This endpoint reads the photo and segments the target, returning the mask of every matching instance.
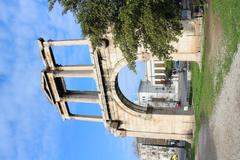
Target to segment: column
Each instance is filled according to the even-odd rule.
[[[72,39],[70,40],[50,40],[47,42],[45,42],[49,44],[49,46],[61,46],[76,45],[89,45],[90,43],[91,42],[87,39]]]
[[[101,94],[97,91],[67,91],[60,99],[64,101],[77,102],[94,103],[99,103],[99,94]]]
[[[94,70],[95,68],[96,67],[92,64],[88,64],[90,65],[72,65],[60,66],[56,67],[56,70],[68,71],[71,70],[79,71],[90,70]]]
[[[193,52],[185,53],[177,52],[179,53],[174,53],[170,55],[172,58],[172,60],[177,61],[192,61],[199,62],[201,60],[201,56],[200,52]]]
[[[97,116],[83,115],[75,114],[71,114],[69,118],[69,119],[74,120],[82,120],[86,121],[99,122],[103,122],[103,120],[101,116]]]
[[[96,72],[95,74],[94,70],[90,69],[84,69],[84,68],[80,70],[70,70],[70,68],[66,67],[65,66],[64,70],[55,70],[53,71],[54,77],[88,77],[95,78],[96,76]]]
[[[156,132],[144,131],[146,132],[142,131],[134,131],[126,130],[126,136],[135,137],[149,138],[150,137],[156,139],[169,139],[182,140],[186,141],[190,143],[192,143],[193,137],[194,136],[190,133],[176,134],[178,133],[166,133]]]

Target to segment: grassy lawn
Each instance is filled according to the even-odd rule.
[[[195,153],[197,144],[198,146],[199,133],[201,125],[201,121],[203,118],[207,118],[211,115],[215,101],[220,92],[223,85],[223,81],[226,74],[229,72],[231,64],[233,60],[234,54],[237,50],[237,45],[240,41],[240,1],[236,0],[230,0],[226,1],[222,0],[212,0],[212,8],[214,15],[219,18],[223,29],[224,37],[223,36],[225,46],[226,46],[223,54],[219,57],[214,57],[213,60],[209,60],[207,51],[206,47],[208,42],[204,41],[203,48],[203,53],[201,70],[197,63],[192,63],[192,85],[193,103],[195,108],[195,112],[196,122],[194,139],[193,144],[191,147],[191,155],[189,159],[195,159]]]
[[[240,1],[236,0],[229,0],[225,1],[219,0],[213,0],[213,10],[214,14],[218,16],[220,19],[224,34],[224,38],[226,45],[226,52],[223,57],[219,58],[217,64],[218,62],[218,67],[221,69],[215,69],[217,79],[215,86],[215,90],[218,94],[219,93],[222,87],[224,77],[228,72],[230,68],[234,55],[234,54],[237,50],[237,46],[240,41]]]

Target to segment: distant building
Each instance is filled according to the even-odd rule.
[[[165,84],[166,75],[165,72],[165,66],[164,61],[156,60],[150,60],[146,62],[146,80],[150,82],[151,82],[152,87],[153,86],[161,86]]]
[[[145,78],[142,82],[141,80],[138,91],[138,98],[137,103],[143,106],[148,107],[146,106],[159,107],[167,107],[174,108],[179,98],[178,95],[178,83],[179,85],[178,78],[178,74],[173,75],[171,79],[172,80],[167,79],[165,71],[165,66],[164,61],[155,60],[151,60],[146,62],[146,69]]]

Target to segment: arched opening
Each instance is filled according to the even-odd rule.
[[[119,87],[121,91],[125,96],[126,98],[132,102],[137,103],[136,101],[138,100],[138,95],[137,95],[140,83],[144,80],[145,68],[145,62],[143,61],[137,61],[136,64],[136,72],[135,72],[129,69],[128,66],[123,67],[118,74],[117,79]]]
[[[133,71],[128,68],[128,66],[124,66],[119,72],[116,77],[115,84],[115,86],[116,92],[121,101],[127,106],[131,106],[131,109],[138,112],[146,112],[147,110],[147,108],[142,106],[138,102],[138,95],[139,87],[141,83],[144,79],[145,75],[145,67],[146,65],[144,61],[137,61],[136,64],[136,72]]]
[[[149,113],[149,112],[156,113],[170,113],[168,114],[177,113],[183,113],[188,110],[184,109],[185,104],[181,107],[181,96],[179,93],[179,75],[183,76],[186,72],[185,68],[179,69],[179,64],[186,64],[182,62],[176,62],[172,61],[170,62],[155,60],[151,60],[146,62],[140,61],[136,63],[136,73],[128,69],[127,66],[121,69],[116,78],[115,88],[118,96],[122,103],[133,110],[140,112]]]

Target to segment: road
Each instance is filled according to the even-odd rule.
[[[178,150],[179,160],[185,160],[186,158],[186,150],[182,148],[179,148]],[[179,145],[181,146],[185,146],[185,142],[183,141],[181,141]]]
[[[188,105],[187,99],[188,85],[187,87],[188,83],[187,76],[187,71],[183,71],[179,73],[179,99],[181,103],[181,107],[182,106]],[[180,60],[179,65],[180,70],[181,70],[186,66],[186,62],[181,62]]]

